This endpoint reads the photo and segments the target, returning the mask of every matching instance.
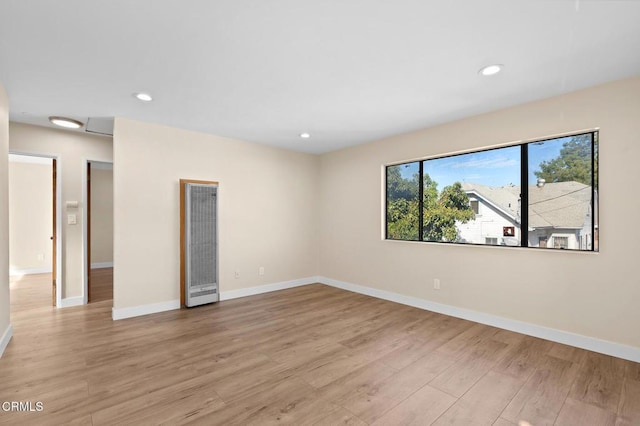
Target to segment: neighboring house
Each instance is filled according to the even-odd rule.
[[[491,187],[478,184],[464,183],[463,188],[469,198],[472,209],[475,214],[475,219],[463,224],[457,224],[460,241],[468,243],[502,245],[518,245],[520,235],[519,212],[519,202],[520,188],[515,186],[499,187]],[[514,236],[504,237],[504,227],[514,227]]]
[[[591,187],[575,181],[551,183],[540,182],[529,187],[529,246],[587,250],[591,248],[592,219],[591,204]],[[469,243],[503,245],[519,245],[520,234],[520,186],[491,187],[472,183],[464,183],[463,187],[469,198],[471,206],[476,216],[475,219],[463,224],[457,223],[460,241]]]

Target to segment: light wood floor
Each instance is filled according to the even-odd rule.
[[[640,425],[640,365],[635,363],[336,289],[318,284],[200,307],[112,322],[110,301],[59,310],[35,306],[37,278],[11,284],[14,336],[0,362],[0,401],[43,401],[44,411],[32,413],[0,413],[0,424],[73,424],[102,425],[125,424],[265,425],[274,424],[315,425],[396,425],[405,424],[428,425]]]
[[[95,268],[90,270],[90,283],[91,287],[90,291],[91,297],[90,303],[105,301],[109,301],[113,299],[113,268]]]

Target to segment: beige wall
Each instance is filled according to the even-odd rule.
[[[10,272],[15,273],[34,273],[50,271],[52,267],[52,243],[50,238],[53,234],[52,217],[53,210],[52,195],[52,165],[9,161],[9,198]]]
[[[320,273],[330,278],[548,327],[640,348],[640,308],[640,283],[636,269],[640,231],[634,219],[640,210],[640,199],[633,190],[640,179],[640,76],[585,90],[455,122],[324,155],[321,159],[321,202]],[[578,253],[512,248],[470,246],[382,241],[383,212],[382,167],[387,163],[480,148],[596,127],[600,127],[600,253]],[[441,291],[433,290],[433,278],[441,279]]]
[[[91,265],[113,262],[113,169],[101,169],[99,164],[93,164],[91,171]]]
[[[9,271],[9,237],[8,232],[9,228],[8,221],[8,150],[9,143],[8,122],[8,99],[4,88],[0,82],[0,357],[3,351],[2,342],[3,337],[8,336],[8,332],[10,325]]]
[[[83,199],[86,171],[86,160],[112,162],[112,138],[91,135],[84,133],[66,131],[11,122],[9,127],[10,139],[10,151],[17,153],[31,153],[58,156],[58,183],[62,185],[62,256],[63,261],[62,270],[62,298],[82,297],[84,288],[83,275],[84,268],[83,215],[84,210]],[[67,225],[67,214],[77,214],[77,225]],[[66,201],[78,201],[79,208],[66,208]]]
[[[178,300],[179,294],[179,178],[219,181],[219,279],[221,292],[309,277],[317,274],[318,249],[317,245],[318,201],[317,187],[319,157],[225,138],[124,119],[115,118],[114,138],[114,309]],[[265,267],[265,274],[260,276],[257,269]],[[239,279],[234,277],[235,270],[240,273]]]

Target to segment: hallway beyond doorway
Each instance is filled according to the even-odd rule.
[[[91,296],[90,303],[101,302],[113,299],[113,267],[109,267],[107,268],[94,268],[90,270],[90,283],[91,287],[90,292]]]

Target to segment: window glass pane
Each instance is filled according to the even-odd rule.
[[[478,200],[470,200],[470,204],[471,208],[475,215],[478,215],[479,213],[479,204]]]
[[[555,249],[594,250],[594,213],[592,209],[592,198],[594,182],[592,180],[592,133],[584,134],[528,144],[529,207],[529,230],[528,247],[543,247]]]
[[[405,164],[387,167],[387,174],[386,178],[387,186],[387,239],[412,240],[419,240],[419,162]]]
[[[425,241],[441,241],[478,244],[505,245],[515,246],[520,244],[520,213],[519,209],[520,187],[520,146],[508,147],[423,161],[423,198],[424,202],[423,235]],[[505,234],[505,227],[513,228],[513,233]]]

